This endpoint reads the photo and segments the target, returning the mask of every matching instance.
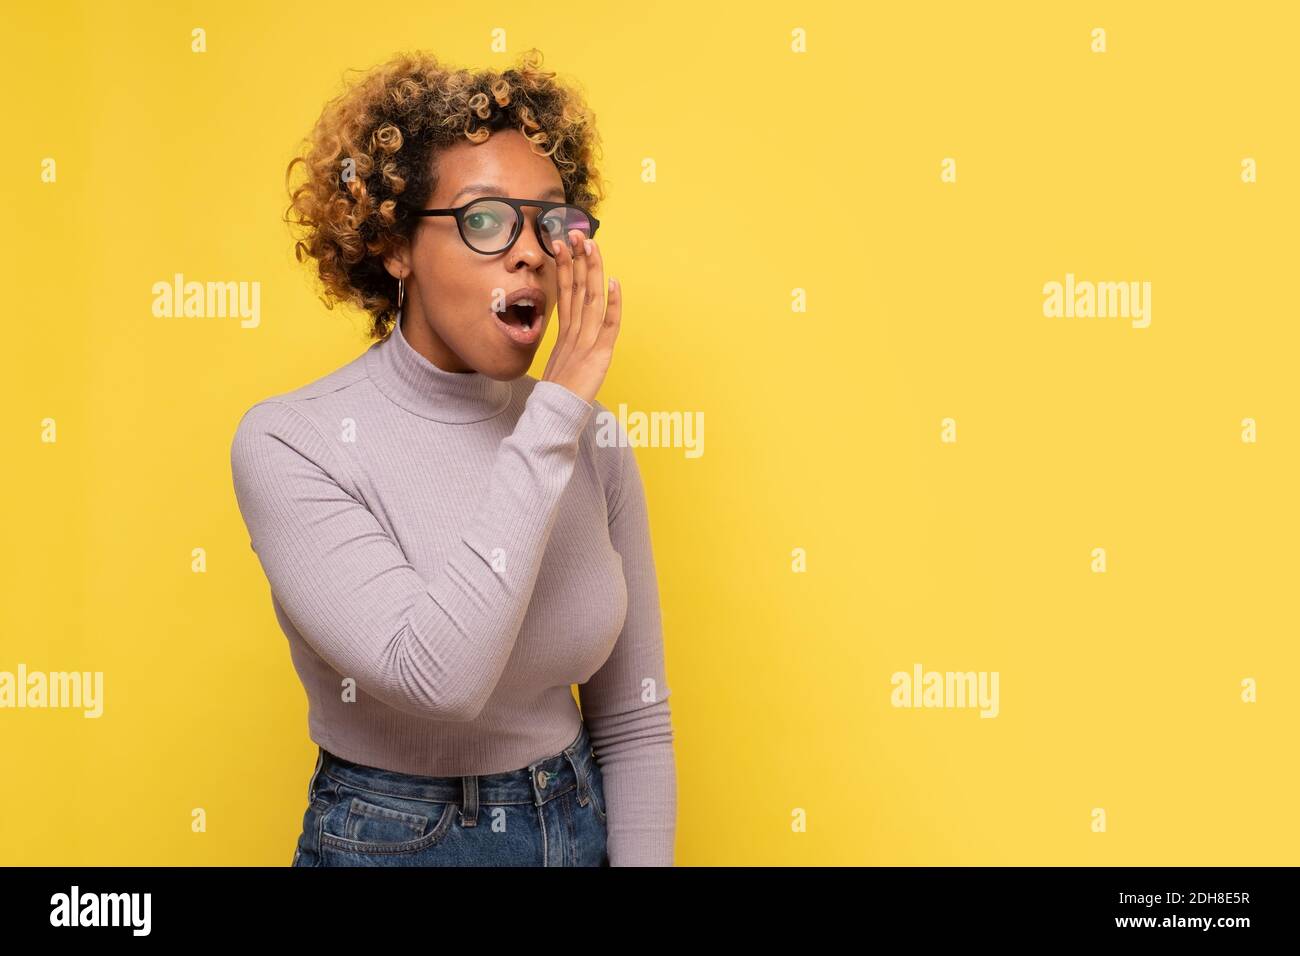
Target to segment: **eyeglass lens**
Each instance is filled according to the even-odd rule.
[[[472,204],[464,213],[464,235],[469,244],[480,252],[489,253],[502,251],[508,244],[519,217],[513,207],[497,200],[481,200]],[[563,240],[573,228],[582,231],[587,237],[591,237],[591,226],[589,218],[580,207],[572,206],[561,206],[548,210],[539,216],[542,232],[547,238],[548,253],[550,240]]]

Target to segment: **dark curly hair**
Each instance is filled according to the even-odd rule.
[[[604,195],[604,185],[595,165],[600,146],[592,113],[578,92],[556,82],[554,73],[541,70],[542,54],[534,48],[522,53],[515,67],[503,71],[450,69],[426,52],[403,53],[371,70],[325,106],[301,153],[288,164],[285,182],[291,201],[284,218],[296,235],[295,258],[315,260],[327,309],[340,302],[356,305],[372,316],[371,338],[382,339],[391,331],[396,315],[397,280],[386,271],[382,260],[410,237],[420,219],[413,212],[426,205],[436,186],[432,160],[436,152],[463,139],[479,144],[497,130],[516,128],[534,144],[534,152],[551,157],[561,175],[567,201],[585,206],[595,214]],[[301,163],[307,178],[295,188],[290,188],[291,173]]]

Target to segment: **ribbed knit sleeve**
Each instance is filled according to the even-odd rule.
[[[610,657],[586,683],[579,686],[580,705],[602,773],[607,804],[609,857],[612,866],[673,866],[676,816],[676,781],[659,596],[644,489],[632,446],[622,446],[621,478],[609,519],[610,541],[622,558],[628,594],[628,609],[623,629]]]
[[[338,674],[354,678],[362,690],[398,710],[434,720],[467,721],[476,717],[492,693],[511,654],[528,606],[562,495],[573,473],[580,437],[595,407],[561,385],[544,380],[534,387],[511,435],[502,441],[476,510],[437,574],[426,580],[409,562],[395,540],[352,492],[341,455],[307,417],[286,402],[269,399],[250,408],[239,422],[231,449],[232,474],[238,505],[276,599],[302,637]],[[494,551],[505,554],[504,571],[494,570]]]

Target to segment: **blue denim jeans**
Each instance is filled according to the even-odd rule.
[[[602,776],[594,757],[586,727],[583,723],[575,740],[561,752],[514,771],[463,777],[441,777],[410,775],[349,762],[321,748],[308,791],[308,804],[292,867],[367,866],[412,867],[443,866],[607,866],[607,818]]]

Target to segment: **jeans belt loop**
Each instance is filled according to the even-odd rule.
[[[572,748],[566,748],[564,754],[573,768],[577,779],[578,802],[580,806],[586,807],[589,801],[590,783],[580,760],[576,758]]]
[[[461,826],[466,827],[473,827],[477,825],[478,807],[478,776],[467,775],[462,777],[463,789],[463,796],[461,816]]]

